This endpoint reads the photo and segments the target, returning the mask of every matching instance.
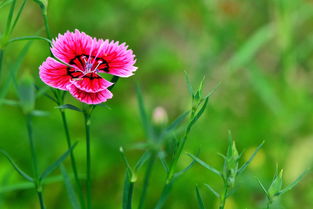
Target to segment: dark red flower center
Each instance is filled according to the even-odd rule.
[[[67,67],[67,71],[68,75],[75,79],[83,78],[96,79],[102,78],[96,73],[108,73],[109,71],[109,66],[107,61],[102,58],[91,56],[84,54],[75,57],[69,61],[69,64],[76,67]]]

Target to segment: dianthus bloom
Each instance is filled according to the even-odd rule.
[[[68,91],[77,99],[82,102],[89,104],[98,104],[112,98],[112,94],[108,89],[108,87],[114,84],[104,79],[99,73],[106,73],[121,77],[130,77],[137,68],[134,65],[136,61],[132,50],[128,49],[124,42],[122,45],[117,42],[93,38],[86,34],[77,30],[74,32],[67,32],[63,35],[59,35],[52,43],[51,51],[56,58],[57,58],[68,65],[65,65],[51,57],[48,57],[39,68],[39,73],[41,80],[50,86],[59,89]]]

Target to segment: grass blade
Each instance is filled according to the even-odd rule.
[[[79,209],[82,207],[80,207],[78,199],[75,193],[75,191],[72,184],[69,176],[64,166],[61,163],[60,169],[63,176],[64,181],[65,185],[68,195],[69,199],[73,209]]]
[[[220,198],[219,192],[218,194],[209,184],[204,184],[205,187],[210,191],[218,198]]]
[[[196,194],[198,202],[199,208],[201,209],[205,209],[204,203],[201,196],[200,192],[198,188],[198,186],[196,186]]]
[[[212,167],[206,163],[195,156],[189,153],[188,154],[189,156],[201,165],[212,172],[220,176],[222,176],[222,174],[216,169]]]
[[[31,177],[19,168],[18,166],[10,156],[8,153],[3,150],[0,149],[0,153],[5,157],[7,158],[7,159],[16,171],[23,177],[27,180],[31,182],[33,182],[33,178]]]
[[[262,147],[264,145],[265,141],[263,141],[256,149],[247,162],[243,164],[243,166],[238,170],[237,175],[243,172],[246,168],[251,162],[254,158],[258,152]]]
[[[285,188],[279,192],[279,195],[283,194],[289,191],[295,187],[310,171],[310,169],[308,169],[302,173],[299,177]]]
[[[44,179],[51,173],[58,168],[61,164],[69,155],[75,147],[77,145],[77,141],[76,143],[62,155],[51,165],[40,175],[40,178],[41,180]]]
[[[122,208],[125,209],[131,209],[132,207],[132,196],[133,194],[134,182],[131,182],[130,180],[131,178],[129,172],[126,172],[124,183],[123,196],[123,203]]]
[[[152,126],[146,112],[143,98],[141,89],[140,88],[138,84],[136,87],[137,100],[139,108],[140,114],[141,119],[142,121],[145,132],[149,140],[153,139],[153,131]]]

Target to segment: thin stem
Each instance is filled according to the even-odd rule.
[[[2,49],[0,49],[0,77],[1,79],[2,68],[2,64],[3,60],[4,50]]]
[[[90,148],[90,113],[88,110],[84,112],[85,122],[86,140],[86,171],[87,175],[86,178],[87,202],[87,208],[90,209],[91,209],[91,171],[91,165]]]
[[[228,193],[228,187],[226,183],[225,185],[225,189],[224,193],[221,198],[221,202],[219,208],[220,209],[224,209]]]
[[[30,114],[27,114],[26,117],[26,124],[27,128],[28,136],[30,147],[32,162],[33,171],[34,179],[34,185],[36,189],[38,197],[39,202],[41,209],[46,209],[43,199],[41,184],[40,180],[38,176],[37,155],[36,157],[36,155],[34,141],[33,136],[32,117]]]
[[[51,36],[50,29],[48,24],[48,20],[47,13],[44,9],[42,13],[43,17],[44,23],[47,36],[48,39],[51,39]]]
[[[150,179],[154,164],[156,158],[156,154],[154,152],[151,156],[151,157],[147,166],[147,169],[145,174],[144,181],[143,189],[141,195],[139,204],[138,209],[142,209],[143,208],[147,193],[147,190],[149,185]]]
[[[77,170],[75,157],[73,151],[73,149],[70,154],[72,168],[74,175],[75,181],[78,188],[79,197],[81,206],[83,209],[86,208],[85,203],[83,196],[81,184],[79,179]],[[66,116],[64,110],[60,109],[61,116],[63,124],[66,137],[67,145],[69,150],[72,146],[72,144],[71,140],[68,126]]]
[[[41,191],[37,191],[38,198],[40,203],[40,208],[42,209],[46,209],[43,199],[43,196]]]
[[[32,164],[33,170],[34,178],[37,182],[38,176],[37,159],[35,149],[33,137],[32,120],[31,116],[29,113],[26,117],[26,123],[27,127],[28,135],[29,142],[31,155],[32,160]]]

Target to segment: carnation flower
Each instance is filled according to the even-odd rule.
[[[67,64],[67,65],[64,64],[51,57],[48,57],[39,68],[39,73],[41,80],[51,87],[70,92],[75,98],[82,102],[89,104],[98,104],[106,101],[112,98],[112,94],[108,89],[108,87],[114,84],[101,77],[100,73],[105,73],[120,77],[128,77],[132,75],[137,68],[134,65],[136,61],[135,56],[125,43],[121,44],[118,42],[93,38],[86,34],[77,30],[74,32],[69,32],[69,31],[62,35],[60,34],[52,43],[51,51],[56,58]]]

